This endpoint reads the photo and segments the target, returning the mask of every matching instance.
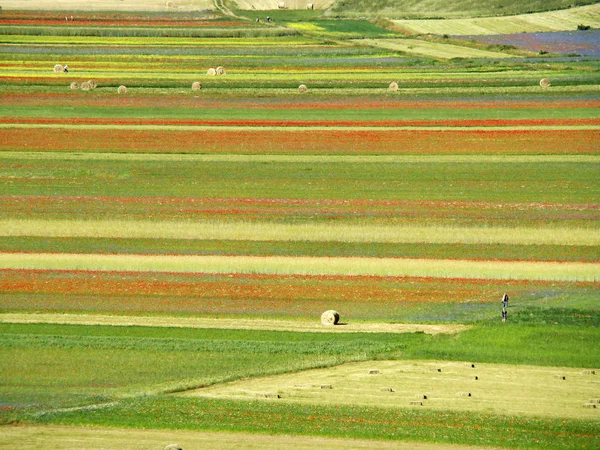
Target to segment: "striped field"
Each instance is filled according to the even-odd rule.
[[[95,271],[179,272],[274,274],[372,276],[399,277],[403,276],[453,278],[578,281],[600,281],[600,263],[506,262],[374,258],[296,257],[242,257],[220,256],[161,256],[127,255],[54,254],[6,253],[0,255],[0,269],[25,269]]]

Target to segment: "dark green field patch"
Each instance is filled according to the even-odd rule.
[[[0,176],[6,178],[2,195],[39,196],[49,195],[62,196],[184,197],[229,198],[337,199],[475,201],[557,203],[597,203],[599,163],[585,162],[462,163],[390,162],[364,164],[360,163],[328,162],[323,163],[194,161],[57,161],[5,159],[0,170]]]
[[[48,253],[60,252],[69,253],[147,254],[216,255],[288,256],[379,257],[414,258],[439,258],[532,261],[567,261],[596,262],[600,260],[600,248],[595,246],[526,245],[438,244],[414,243],[407,244],[391,243],[308,242],[302,241],[267,241],[164,239],[61,238],[40,237],[3,237],[0,241],[0,252],[14,252],[18,251]]]

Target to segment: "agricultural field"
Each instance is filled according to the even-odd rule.
[[[576,31],[579,24],[585,24],[596,30],[600,24],[600,5],[596,3],[592,5],[528,14],[505,15],[490,17],[451,19],[442,21],[438,20],[394,20],[395,24],[410,33],[423,34],[474,35],[499,35],[521,33],[564,31]]]
[[[176,443],[183,448],[358,448],[421,449],[496,448],[591,449],[600,446],[600,99],[598,46],[584,58],[555,57],[524,49],[431,36],[404,37],[389,20],[331,19],[341,2],[316,2],[314,11],[294,4],[277,11],[277,2],[130,2],[129,9],[108,0],[85,10],[65,2],[50,4],[7,1],[0,12],[0,413],[0,448],[108,448],[161,449]],[[330,309],[340,313],[338,325],[322,325],[320,315]],[[361,2],[348,1],[348,16],[362,12]],[[506,292],[510,301],[503,321],[501,299]],[[526,12],[505,2],[512,15]]]

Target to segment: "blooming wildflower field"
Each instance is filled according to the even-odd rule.
[[[599,435],[600,301],[600,75],[597,59],[541,61],[513,51],[498,59],[432,58],[381,45],[393,31],[367,21],[293,21],[286,28],[202,11],[148,13],[79,12],[72,22],[61,11],[0,11],[0,380],[0,449],[26,443],[34,447],[52,429],[52,446],[62,448],[68,438],[59,429],[82,437],[82,447],[162,448],[178,435],[196,449],[202,435],[221,448],[260,444],[266,435],[284,435],[292,440],[272,445],[301,448],[318,440],[320,447],[453,448],[453,444],[507,448],[598,448]],[[320,314],[332,308],[342,315],[339,326],[319,325]],[[153,430],[154,443],[132,442],[139,429]],[[503,293],[510,297],[506,322],[501,321]],[[103,437],[93,444],[89,426],[96,427]],[[207,69],[221,66],[226,73],[210,76]],[[68,72],[53,72],[55,64],[68,65]],[[373,40],[355,41],[363,30]],[[539,86],[542,78],[551,79],[550,87]]]

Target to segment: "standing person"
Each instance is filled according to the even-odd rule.
[[[509,298],[507,294],[505,292],[502,299],[502,304],[504,309],[507,308],[508,308],[508,302]]]
[[[68,65],[65,64],[63,71],[66,73],[68,73]]]

